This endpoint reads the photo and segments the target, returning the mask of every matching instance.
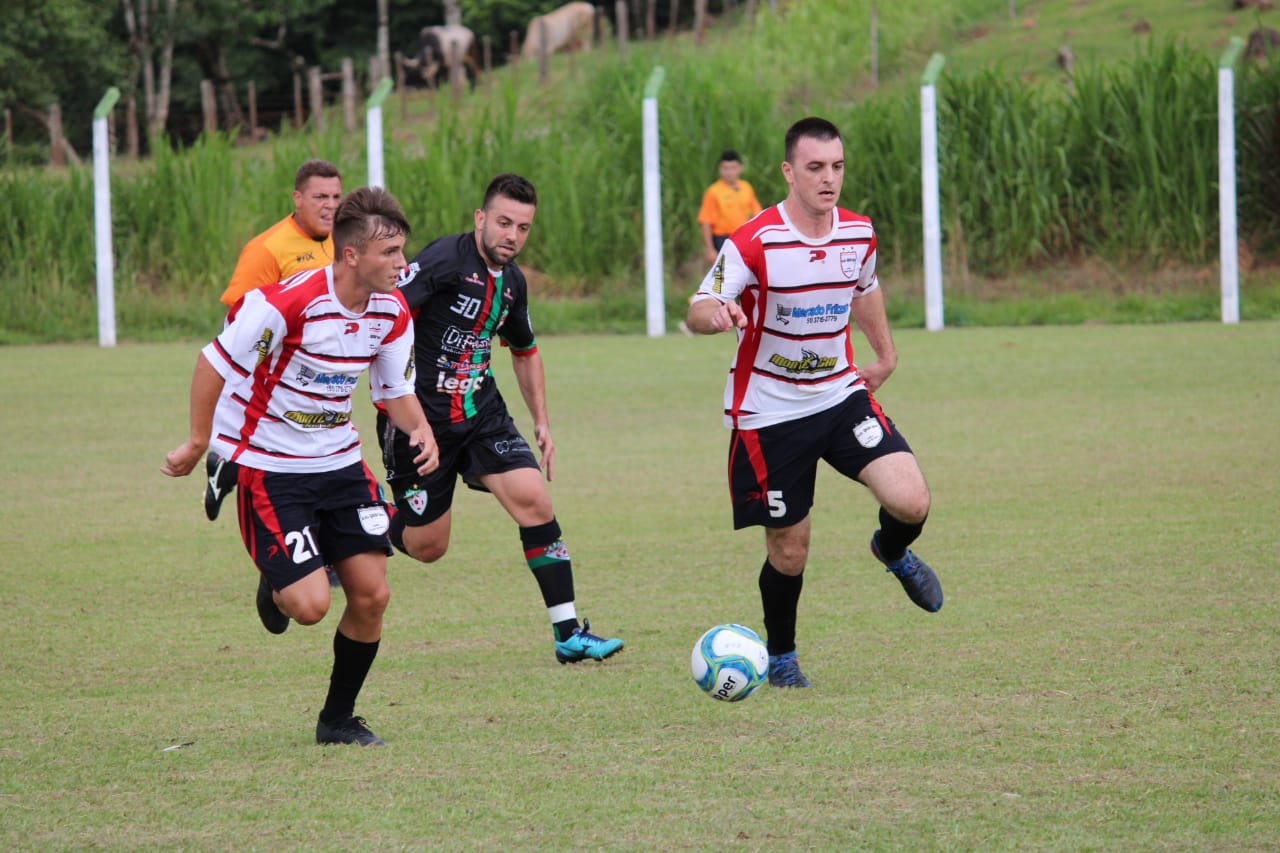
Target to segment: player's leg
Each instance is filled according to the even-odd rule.
[[[285,632],[291,617],[302,624],[315,624],[327,613],[330,601],[329,587],[323,570],[324,560],[318,547],[316,506],[320,495],[313,475],[275,473],[241,467],[239,505],[241,533],[247,549],[260,572],[256,601],[259,616],[267,630],[276,634]]]
[[[321,513],[320,547],[342,581],[347,602],[333,638],[334,659],[328,692],[317,722],[316,738],[318,743],[351,743],[366,746],[384,743],[368,727],[364,719],[355,715],[355,703],[376,657],[381,639],[384,614],[390,599],[386,568],[390,548],[387,536],[389,517],[385,507],[376,500],[377,483],[362,463],[340,472],[342,478],[331,481],[331,497]]]
[[[812,506],[818,448],[811,418],[754,430],[736,430],[731,437],[729,463],[730,490],[734,509],[734,527],[765,526],[766,557],[758,579],[770,665],[770,684],[780,687],[809,687],[809,683],[799,668],[796,652],[796,623],[811,533],[810,510]]]
[[[869,393],[853,394],[843,407],[842,423],[833,435],[831,448],[824,457],[835,469],[867,486],[879,504],[879,529],[872,534],[871,552],[900,582],[911,600],[923,609],[935,613],[944,603],[941,587],[933,570],[908,548],[920,536],[930,508],[931,496],[923,474],[906,440]]]
[[[409,445],[407,435],[395,428],[381,412],[378,416],[378,435],[389,485],[396,511],[391,520],[388,533],[392,545],[401,552],[420,561],[429,563],[441,559],[448,550],[451,533],[451,505],[466,434],[464,426],[445,426],[434,429],[439,451],[439,466],[426,477],[418,476],[413,459],[418,451]]]
[[[623,641],[617,638],[603,638],[593,634],[585,620],[580,626],[577,616],[572,562],[536,457],[508,414],[503,411],[477,417],[474,434],[469,446],[463,475],[493,494],[517,525],[525,561],[537,583],[552,626],[556,659],[563,664],[589,659],[603,660],[623,649]]]

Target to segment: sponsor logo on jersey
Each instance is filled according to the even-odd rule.
[[[315,255],[314,251],[308,251],[296,255],[295,260],[298,265],[308,264],[315,260]]]
[[[415,362],[412,353],[407,360],[404,371],[404,378],[406,381],[414,379],[415,369]]]
[[[483,286],[485,282],[480,279],[477,272],[473,271],[470,275],[465,278],[464,281],[471,284]]]
[[[458,376],[445,371],[439,371],[435,390],[440,393],[451,394],[463,394],[478,391],[486,379],[485,374],[473,376]]]
[[[258,353],[257,365],[261,365],[265,361],[269,354],[271,349],[271,345],[274,338],[274,332],[270,329],[265,329],[257,343],[253,347]]]
[[[294,409],[283,413],[284,418],[305,428],[311,429],[334,428],[347,424],[350,420],[350,413],[327,410],[320,412],[301,412]]]
[[[835,356],[821,356],[808,350],[802,350],[800,359],[790,359],[776,353],[768,359],[770,363],[792,373],[813,373],[833,370],[839,361]]]
[[[723,253],[719,255],[713,270],[713,282],[712,291],[717,294],[721,293],[724,281],[724,273],[725,257]]]
[[[469,353],[489,353],[492,346],[492,341],[487,335],[483,335],[451,326],[445,332],[441,340],[441,349],[445,352],[456,354]]]
[[[793,307],[779,302],[776,306],[776,316],[778,321],[784,325],[788,325],[791,319],[804,320],[807,325],[822,324],[839,321],[849,312],[850,308],[849,304],[832,303],[810,306]]]
[[[841,270],[844,276],[849,279],[855,278],[859,268],[858,256],[857,251],[851,248],[841,249],[840,258]]]
[[[496,453],[500,455],[504,455],[510,452],[525,452],[529,450],[529,446],[522,437],[510,440],[504,440],[495,442],[493,446]]]
[[[354,388],[357,383],[357,378],[343,374],[331,374],[319,373],[304,365],[300,365],[294,381],[300,386],[305,387],[314,383],[325,390],[339,394],[348,395]]]

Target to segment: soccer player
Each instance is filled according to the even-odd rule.
[[[347,602],[333,641],[334,661],[328,694],[315,730],[318,743],[383,744],[354,711],[355,701],[377,653],[389,591],[386,578],[389,514],[375,479],[362,460],[360,439],[351,421],[351,395],[363,370],[368,369],[370,394],[405,434],[409,469],[425,476],[439,463],[432,431],[414,391],[413,330],[410,312],[395,284],[405,263],[403,248],[409,227],[396,200],[379,188],[360,188],[343,199],[334,218],[335,263],[247,293],[230,314],[227,326],[198,356],[191,387],[189,438],[166,456],[162,472],[173,477],[189,475],[211,443],[220,454],[238,464],[238,511],[244,544],[260,572],[257,599],[258,615],[269,632],[284,633],[291,619],[307,626],[321,621],[331,604],[324,566],[332,565],[340,578]]]
[[[391,524],[391,542],[411,557],[430,564],[444,556],[450,541],[454,489],[459,476],[470,487],[490,492],[518,526],[523,556],[540,589],[553,630],[555,658],[563,664],[589,659],[602,660],[622,649],[623,641],[598,637],[577,621],[572,566],[540,468],[552,480],[555,449],[549,426],[543,365],[530,321],[526,278],[514,261],[526,243],[538,203],[533,185],[520,176],[504,173],[492,179],[474,216],[475,230],[439,238],[421,251],[404,271],[399,288],[414,314],[418,394],[440,447],[440,468],[425,476],[414,469],[408,437],[381,412],[378,419],[380,444],[397,509]],[[490,368],[492,349],[499,341],[510,348],[516,380],[532,418],[541,465],[510,415]]]
[[[736,150],[727,149],[721,154],[718,166],[719,178],[704,193],[697,219],[703,239],[705,258],[708,263],[714,262],[723,244],[736,229],[762,210],[751,185],[740,177],[744,167]]]
[[[688,311],[687,326],[701,334],[737,331],[738,345],[723,396],[725,421],[730,430],[729,477],[735,529],[763,525],[767,555],[758,577],[770,658],[769,683],[781,687],[809,687],[796,658],[796,619],[811,535],[810,517],[818,460],[867,487],[880,505],[879,526],[870,539],[871,553],[899,580],[912,602],[933,613],[944,603],[937,575],[908,548],[920,535],[930,507],[930,493],[909,444],[872,396],[896,368],[897,358],[876,273],[876,237],[870,219],[837,207],[844,171],[844,145],[838,129],[827,120],[810,117],[797,122],[786,133],[782,173],[788,185],[787,198],[734,232],[704,279]],[[851,316],[873,349],[876,359],[860,368],[853,360]]]
[[[219,299],[230,309],[248,292],[280,281],[300,271],[319,268],[332,263],[334,256],[332,232],[334,216],[342,195],[342,184],[339,170],[329,161],[314,159],[302,163],[296,171],[292,196],[294,211],[250,240],[243,248],[229,283]],[[222,503],[235,486],[237,475],[234,465],[212,451],[206,461],[207,483],[204,502],[207,517],[212,521],[218,516]]]

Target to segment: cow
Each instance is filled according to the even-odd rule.
[[[591,46],[595,13],[593,5],[587,2],[571,2],[544,15],[535,17],[529,23],[525,40],[521,52],[521,58],[536,58],[542,49],[542,26],[545,22],[546,54],[579,50]]]
[[[412,59],[405,60],[405,66],[417,70],[423,82],[436,89],[441,71],[445,72],[444,80],[449,80],[447,75],[450,51],[456,49],[458,53],[458,61],[468,75],[473,89],[479,74],[477,39],[469,28],[459,25],[438,25],[421,28],[416,53]]]

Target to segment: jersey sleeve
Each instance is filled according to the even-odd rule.
[[[221,302],[230,307],[248,292],[279,281],[281,277],[281,268],[275,255],[266,247],[264,238],[260,235],[248,243],[242,251],[230,281],[220,298]]]
[[[410,312],[402,294],[396,293],[401,309],[389,333],[384,338],[369,368],[369,384],[371,399],[376,404],[386,400],[407,396],[415,393],[414,335]]]
[[[758,282],[757,277],[741,253],[736,240],[730,239],[725,242],[715,263],[705,277],[694,296],[693,301],[713,298],[722,303],[734,301],[750,286]]]
[[[206,359],[229,385],[235,385],[252,375],[256,368],[281,348],[287,329],[285,320],[278,310],[267,301],[260,288],[246,293],[235,315],[223,330],[202,352]]]

